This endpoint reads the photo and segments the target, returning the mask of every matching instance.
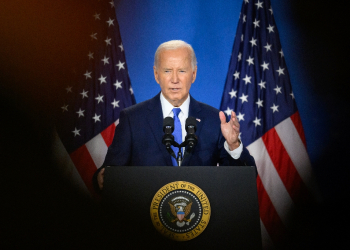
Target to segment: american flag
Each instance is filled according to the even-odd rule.
[[[64,99],[62,103],[57,130],[61,140],[86,186],[93,193],[92,177],[95,172],[103,163],[108,147],[112,142],[115,128],[118,124],[119,114],[121,110],[136,103],[131,86],[128,74],[123,46],[121,38],[113,0],[94,0],[87,3],[93,6],[88,10],[95,10],[89,14],[91,23],[87,23],[89,31],[81,42],[83,44],[88,44],[86,54],[75,71],[75,76],[71,83],[65,87]]]
[[[291,214],[295,208],[312,200],[319,197],[306,147],[306,143],[301,121],[290,82],[289,75],[281,46],[272,8],[269,0],[244,0],[240,16],[220,109],[230,116],[231,110],[235,111],[240,124],[241,140],[255,159],[258,171],[257,183],[263,245],[265,249],[275,246],[282,246],[286,242],[288,231],[291,226]]]

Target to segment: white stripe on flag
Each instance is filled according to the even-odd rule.
[[[262,241],[262,245],[263,249],[274,249],[274,245],[266,229],[264,224],[261,220],[260,218],[261,233]]]
[[[119,119],[118,119],[114,122],[114,123],[116,127],[119,123]]]
[[[88,142],[85,144],[97,168],[100,168],[102,165],[104,161],[105,157],[107,153],[108,148],[101,134],[98,134]]]
[[[54,162],[56,162],[60,167],[60,172],[63,176],[69,180],[71,184],[79,190],[83,192],[83,193],[90,194],[85,184],[75,166],[70,156],[67,151],[58,135],[56,129],[54,132],[54,138],[55,138],[52,144]]]
[[[300,176],[304,183],[307,187],[309,191],[313,196],[316,200],[320,201],[320,194],[317,188],[316,181],[312,172],[312,168],[310,160],[307,151],[303,142],[300,137],[298,132],[294,125],[293,121],[289,118],[288,118],[275,126],[276,131],[283,144],[293,163]]]
[[[279,176],[279,175],[275,168],[267,151],[264,143],[260,137],[259,139],[254,142],[248,146],[249,150],[251,154],[254,158],[256,163],[257,169],[263,185],[271,200],[281,220],[285,226],[289,226],[288,216],[288,212],[295,206],[291,198]]]

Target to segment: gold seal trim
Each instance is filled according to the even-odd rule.
[[[202,189],[192,183],[184,181],[175,181],[165,185],[157,191],[152,200],[150,208],[150,214],[153,225],[163,236],[176,241],[188,241],[200,235],[208,225],[211,213],[211,209],[208,197],[206,195]],[[180,228],[177,230],[175,225],[172,229],[171,227],[165,223],[166,220],[163,215],[164,210],[171,211],[175,219],[170,222],[172,223],[177,222],[179,226],[187,229]],[[174,200],[181,199],[182,206],[177,214],[188,214],[187,219],[180,215],[176,218],[175,206],[173,205],[174,201],[167,201],[172,199]],[[196,212],[188,211],[195,207],[199,210]],[[186,205],[186,201],[191,203]],[[184,226],[186,222],[189,226]],[[193,202],[196,205],[192,205]]]

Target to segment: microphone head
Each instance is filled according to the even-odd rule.
[[[166,129],[171,129],[171,134],[174,130],[174,119],[171,117],[165,117],[163,121],[163,132],[166,132]]]
[[[190,128],[193,128],[195,133],[196,131],[196,119],[193,117],[189,117],[186,119],[186,123],[185,128],[188,133],[188,129]]]

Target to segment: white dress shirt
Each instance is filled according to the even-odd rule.
[[[181,110],[178,116],[181,123],[182,135],[182,141],[184,141],[187,133],[185,129],[185,124],[188,117],[189,111],[190,100],[189,95],[184,102],[180,107],[177,107],[181,109]],[[160,95],[160,100],[162,108],[163,115],[163,119],[168,116],[173,118],[174,114],[172,110],[175,107],[166,100],[162,93]],[[232,158],[237,159],[239,158],[243,150],[243,146],[240,142],[240,146],[232,151],[229,150],[229,146],[225,140],[224,147],[229,154],[230,154]]]

